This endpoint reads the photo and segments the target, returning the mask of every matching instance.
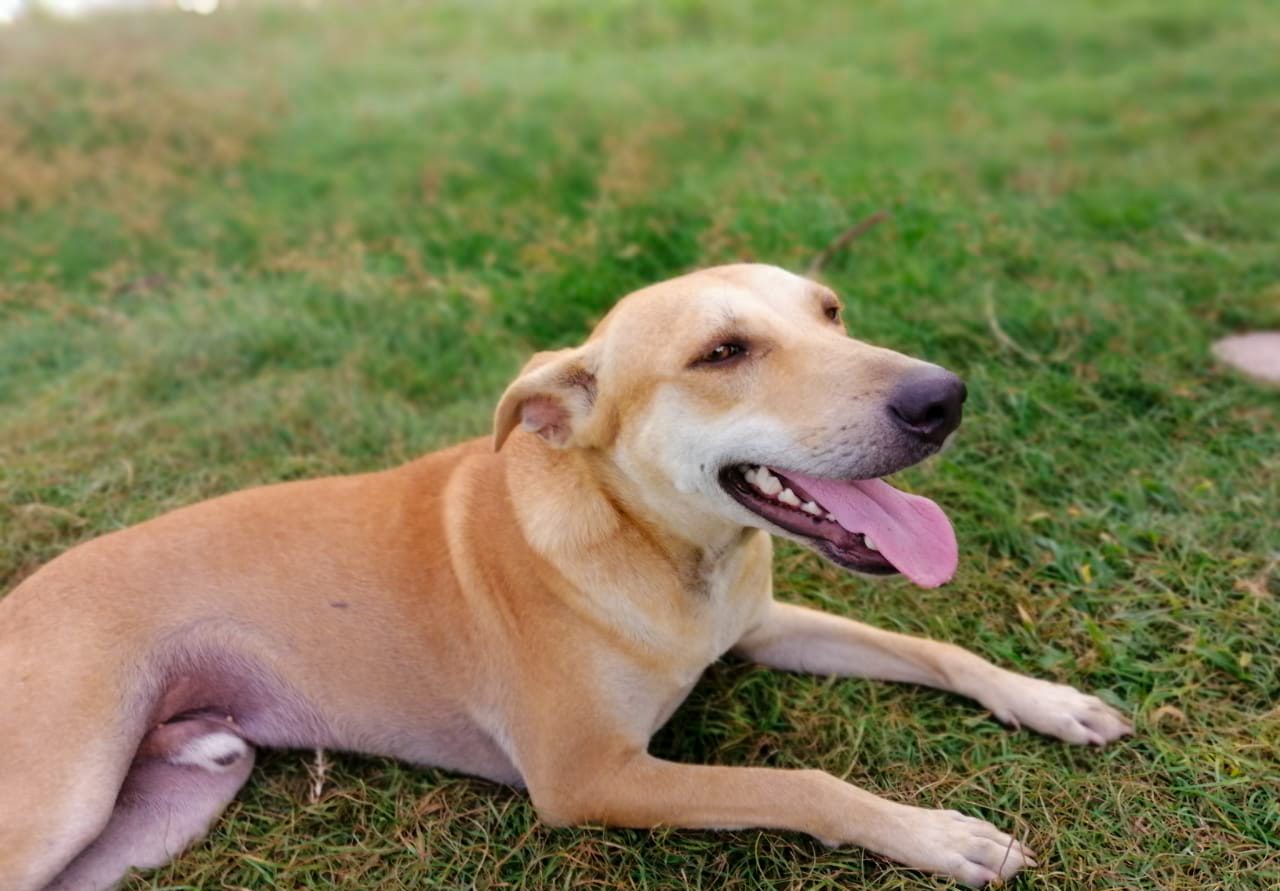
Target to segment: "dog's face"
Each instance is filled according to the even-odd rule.
[[[518,420],[556,445],[603,450],[657,516],[668,517],[672,528],[702,535],[710,524],[753,526],[806,543],[842,566],[869,573],[904,572],[919,584],[936,585],[949,579],[955,568],[955,539],[945,515],[930,501],[900,492],[877,479],[920,461],[938,450],[959,423],[965,391],[959,379],[939,367],[849,338],[840,317],[840,303],[830,290],[772,266],[740,265],[704,270],[641,290],[621,300],[581,348],[536,356],[499,405],[498,438]]]

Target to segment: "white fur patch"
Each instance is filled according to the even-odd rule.
[[[198,767],[211,772],[219,772],[227,769],[249,753],[249,746],[238,736],[229,732],[214,732],[194,739],[167,759],[174,764]]]

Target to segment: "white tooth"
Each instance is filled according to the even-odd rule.
[[[793,491],[785,487],[777,497],[782,503],[798,507],[800,505],[800,501]]]
[[[872,538],[869,534],[864,533],[863,535],[865,547],[873,551],[879,551],[879,549]]]
[[[766,468],[760,467],[757,471],[756,484],[761,491],[770,496],[774,496],[781,492],[783,487],[780,481]]]
[[[754,468],[750,468],[748,467],[741,472],[748,483],[755,485],[757,476]]]
[[[805,512],[815,516],[821,516],[822,512],[820,507],[814,501],[807,501],[800,508]]]

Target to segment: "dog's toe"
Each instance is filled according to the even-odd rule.
[[[946,874],[966,885],[978,887],[1002,883],[1024,868],[1037,865],[1033,853],[1019,841],[988,822],[952,811],[933,811],[921,810],[913,827],[913,856],[901,857],[903,861],[929,871]]]
[[[1044,734],[1075,744],[1101,746],[1133,732],[1132,724],[1117,710],[1095,696],[1083,693],[1071,687],[1019,676],[1013,688],[1002,691],[992,710],[999,719],[1014,726],[1025,726]]]

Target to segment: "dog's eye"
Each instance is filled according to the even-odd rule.
[[[835,322],[839,321],[840,317],[840,310],[839,306],[834,305],[830,305],[824,308],[824,312],[826,316],[830,321]]]
[[[725,362],[745,353],[745,347],[742,343],[728,342],[719,345],[699,359],[699,364],[715,364]]]

